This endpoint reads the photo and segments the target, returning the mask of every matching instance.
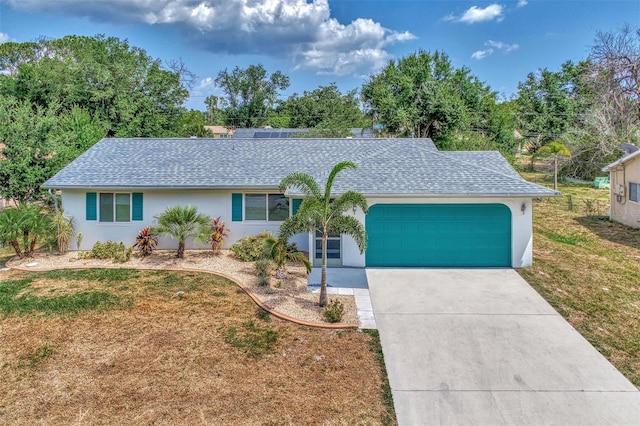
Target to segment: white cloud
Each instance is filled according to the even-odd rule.
[[[0,44],[6,43],[6,42],[10,41],[10,38],[8,34],[0,32]]]
[[[517,7],[523,7],[527,5],[528,3],[528,1],[526,0],[519,0],[517,4]]]
[[[479,50],[473,53],[471,56],[472,59],[481,60],[490,55],[493,54],[493,49],[489,48],[490,49],[483,50]]]
[[[199,47],[215,53],[244,54],[260,54],[275,57],[294,59],[297,69],[309,69],[321,73],[341,75],[355,73],[368,73],[385,62],[390,56],[385,48],[397,43],[415,39],[412,33],[392,31],[369,19],[357,19],[347,24],[340,23],[337,19],[332,18],[328,0],[121,0],[99,1],[73,0],[4,0],[15,9],[68,14],[90,18],[96,21],[135,24],[162,25],[176,27],[186,39]]]
[[[492,4],[484,8],[480,8],[477,6],[473,6],[464,12],[461,16],[457,17],[454,15],[449,15],[444,18],[445,21],[449,21],[460,22],[470,24],[495,20],[500,21],[504,18],[504,6],[497,4]]]
[[[501,51],[505,53],[509,53],[519,48],[519,44],[508,44],[500,41],[488,40],[484,44],[488,49],[475,51],[471,56],[472,59],[481,60],[491,55],[497,51]]]

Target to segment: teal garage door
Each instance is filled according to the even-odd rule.
[[[511,267],[511,211],[505,204],[377,204],[370,207],[365,222],[368,237],[368,245],[366,253],[366,266],[371,267]]]

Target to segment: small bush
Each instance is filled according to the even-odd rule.
[[[343,303],[336,299],[329,302],[323,309],[323,315],[326,320],[331,323],[336,323],[341,321],[344,315],[344,307]]]
[[[112,259],[114,263],[123,263],[129,261],[133,251],[133,247],[126,248],[123,242],[117,243],[110,241],[103,243],[97,241],[90,252],[82,252],[78,254],[78,259]]]
[[[256,261],[254,266],[256,275],[259,277],[269,277],[271,274],[272,268],[273,266],[271,261],[267,259],[260,259]]]
[[[270,282],[270,277],[266,276],[262,276],[264,277],[258,277],[257,285],[262,287],[266,287],[269,286]]]
[[[242,261],[255,261],[266,256],[265,242],[267,238],[273,238],[273,233],[266,231],[264,231],[254,236],[248,236],[241,239],[231,246],[230,250],[231,250],[235,257]]]
[[[137,249],[142,257],[145,257],[151,254],[157,245],[158,241],[157,235],[153,231],[153,229],[150,225],[140,230],[136,238],[136,243],[132,246]]]

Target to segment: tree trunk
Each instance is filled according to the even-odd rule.
[[[557,154],[555,154],[554,157],[554,190],[557,190],[558,182],[558,163]]]
[[[177,257],[181,259],[185,258],[184,257],[185,247],[185,243],[182,241],[180,241],[177,253]]]
[[[19,244],[17,240],[13,240],[12,242],[11,240],[11,245],[19,258],[23,258],[23,254]]]
[[[327,269],[327,240],[328,236],[327,232],[323,232],[321,243],[322,254],[321,275],[321,285],[319,302],[319,306],[323,307],[328,304],[327,287],[327,275],[326,277]]]

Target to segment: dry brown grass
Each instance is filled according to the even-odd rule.
[[[588,340],[637,386],[640,386],[640,231],[610,221],[605,216],[589,216],[584,200],[596,200],[603,205],[607,204],[609,191],[574,185],[561,185],[559,189],[566,195],[562,198],[549,199],[534,206],[534,258],[532,267],[520,270],[521,275]],[[574,210],[570,212],[567,195],[572,195]]]
[[[102,289],[133,300],[131,307],[89,312],[73,316],[52,316],[38,315],[8,316],[0,319],[0,396],[0,423],[21,425],[44,424],[220,424],[228,425],[350,424],[381,424],[386,411],[380,397],[382,379],[379,366],[369,347],[370,336],[358,331],[332,331],[301,327],[272,318],[266,321],[257,317],[255,304],[229,280],[207,274],[154,272],[142,272],[125,282],[68,280],[39,276],[31,285],[44,295],[51,289],[67,293],[91,287]],[[231,326],[240,329],[250,319],[263,328],[273,330],[279,337],[272,352],[253,358],[224,341]],[[33,276],[24,272],[1,272],[2,281]],[[175,295],[179,289],[187,289],[182,298]]]

